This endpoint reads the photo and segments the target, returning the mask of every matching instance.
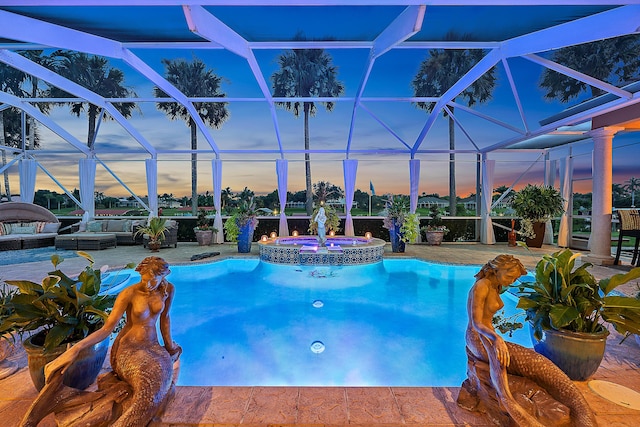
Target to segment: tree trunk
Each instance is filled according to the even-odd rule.
[[[192,215],[197,216],[198,205],[197,194],[197,152],[194,150],[197,150],[197,130],[195,122],[193,119],[189,119],[189,123],[191,134],[191,149],[193,150],[191,154],[191,178],[192,182],[191,188],[192,210]]]
[[[309,152],[310,147],[309,128],[309,118],[310,104],[306,102],[304,104],[304,128],[305,150],[305,172],[306,190],[306,194],[305,207],[307,215],[312,215],[313,211],[313,199],[311,179],[310,157]]]
[[[455,216],[457,212],[456,206],[457,206],[456,188],[455,167],[455,152],[450,152],[449,171],[449,216]],[[449,115],[449,144],[450,150],[455,150],[455,124],[453,118]],[[450,110],[452,115],[455,108],[451,107]]]
[[[88,135],[87,146],[91,149],[93,149],[94,142],[95,136],[95,130],[96,118],[97,112],[94,106],[90,104],[88,110]]]
[[[5,193],[7,197],[7,201],[11,201],[11,196],[9,178],[9,174],[8,170],[4,170],[4,177]],[[0,145],[6,146],[4,127],[4,115],[2,111],[0,111]],[[6,151],[2,149],[2,166],[4,167],[7,162]]]

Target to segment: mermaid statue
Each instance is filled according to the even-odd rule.
[[[318,211],[314,219],[317,224],[318,236],[319,244],[324,245],[326,241],[326,230],[325,225],[327,218],[324,207],[322,205]]]
[[[170,272],[168,264],[161,258],[151,256],[144,259],[136,268],[141,277],[139,282],[123,290],[116,298],[113,309],[102,327],[73,346],[45,367],[46,384],[20,424],[26,427],[36,426],[48,413],[55,412],[59,425],[70,426],[79,425],[146,426],[163,407],[175,384],[174,365],[183,350],[171,338],[169,310],[174,296],[174,285],[167,281],[166,277]],[[62,377],[65,370],[75,359],[80,351],[105,339],[113,332],[125,313],[126,323],[115,339],[111,350],[110,361],[115,383],[122,382],[105,391],[100,391],[100,378],[98,392],[85,392],[62,385]],[[88,407],[82,417],[75,415],[71,418],[78,421],[62,422],[58,421],[65,418],[64,410],[77,411],[78,400]],[[123,401],[122,394],[130,394],[129,398],[115,410],[111,404],[97,404],[101,400],[110,400],[119,403]],[[163,345],[160,345],[156,330],[156,323],[159,319]],[[90,414],[105,408],[102,414]],[[88,423],[87,419],[94,420]]]
[[[507,424],[506,417],[517,426],[548,427],[554,425],[552,418],[559,413],[553,408],[550,417],[541,419],[540,411],[531,411],[531,404],[526,408],[515,399],[509,385],[521,376],[524,381],[531,381],[540,389],[568,409],[569,424],[586,427],[597,426],[595,416],[584,397],[569,377],[545,357],[528,348],[506,341],[495,331],[492,321],[494,316],[504,305],[500,295],[501,291],[526,272],[521,262],[511,255],[500,255],[483,266],[475,276],[477,280],[470,290],[467,303],[468,323],[466,334],[466,345],[468,357],[468,377],[463,384],[458,399],[458,404],[466,409],[483,411],[497,424]],[[558,420],[557,425],[566,425],[566,420]],[[528,396],[523,401],[532,403]],[[486,383],[490,384],[490,390],[486,389]],[[536,417],[531,412],[538,412]],[[550,407],[547,402],[543,406]]]

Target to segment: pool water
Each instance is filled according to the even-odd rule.
[[[291,266],[267,264],[254,259],[236,259],[195,266],[173,266],[169,279],[177,288],[171,312],[173,339],[183,347],[178,385],[293,386],[459,386],[466,376],[465,330],[467,322],[466,307],[467,293],[480,266],[456,266],[435,264],[416,260],[387,260],[373,265],[338,267]],[[510,340],[531,346],[526,331],[520,331]],[[515,299],[505,298],[507,314],[515,311]]]

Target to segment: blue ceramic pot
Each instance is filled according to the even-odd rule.
[[[95,381],[105,361],[110,342],[109,337],[102,341],[81,351],[76,359],[67,369],[64,374],[63,383],[67,386],[82,390],[86,389],[90,385]],[[61,345],[53,349],[52,351],[45,354],[43,346],[33,343],[41,339],[38,333],[24,340],[23,344],[28,358],[28,365],[31,378],[37,390],[41,390],[45,384],[44,369],[45,365],[53,360],[63,353],[66,349],[66,344]]]
[[[239,232],[237,245],[239,253],[249,253],[251,250],[251,244],[254,232],[254,228],[248,224],[240,228],[240,232]]]
[[[584,381],[593,375],[601,365],[605,350],[607,337],[610,333],[604,328],[598,333],[582,333],[563,330],[543,330],[542,339],[538,340],[534,335],[533,329],[530,325],[530,334],[535,351],[549,359],[573,380]]]
[[[400,225],[394,222],[394,227],[389,230],[390,235],[390,239],[392,247],[392,252],[397,253],[401,253],[405,252],[405,242],[401,240]]]

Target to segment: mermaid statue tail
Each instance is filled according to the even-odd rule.
[[[546,427],[542,424],[536,418],[530,414],[516,401],[511,392],[509,387],[507,369],[500,364],[495,351],[489,351],[488,353],[491,381],[494,389],[501,403],[505,409],[518,426],[537,427]]]
[[[118,362],[116,373],[132,387],[133,393],[130,405],[116,421],[112,427],[134,427],[147,425],[158,411],[171,391],[172,382],[173,366],[171,358],[165,349],[157,345],[150,348],[123,348],[121,345],[117,356]]]
[[[594,414],[584,397],[570,378],[551,361],[533,350],[513,343],[506,342],[511,356],[511,362],[506,372],[530,379],[546,390],[552,397],[569,408],[571,412],[571,416],[574,426],[591,427],[598,425]]]
[[[485,338],[481,338],[475,331],[467,329],[466,339],[470,370],[464,383],[457,403],[471,411],[479,401],[493,393],[502,406],[499,412],[493,412],[496,406],[485,400],[487,413],[495,421],[504,416],[504,410],[518,426],[540,426],[554,419],[538,420],[522,407],[513,396],[508,381],[508,374],[519,376],[536,384],[555,400],[563,405],[570,410],[571,425],[583,427],[597,427],[595,416],[582,394],[571,380],[551,361],[531,349],[509,342],[505,342],[510,353],[510,364],[506,369],[500,365],[493,345]],[[486,363],[485,368],[475,362]],[[556,417],[561,415],[554,411]],[[491,386],[491,390],[485,389]]]
[[[83,391],[65,386],[62,382],[63,375],[61,370],[54,372],[22,420],[20,427],[36,427],[40,421],[50,413],[54,412],[59,426],[69,427],[92,426],[140,427],[148,425],[152,418],[163,410],[174,388],[178,372],[177,363],[179,352],[172,356],[162,347],[155,345],[149,347],[119,347],[117,372],[109,372],[98,379],[98,391],[92,392]]]

